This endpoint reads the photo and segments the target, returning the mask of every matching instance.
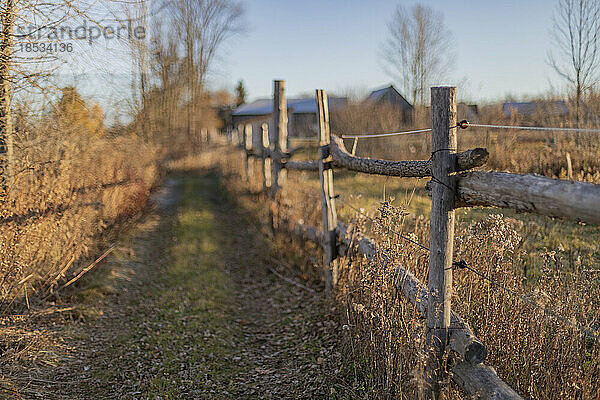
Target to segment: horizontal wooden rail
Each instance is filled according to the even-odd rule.
[[[292,170],[317,171],[319,170],[319,160],[308,160],[304,161],[286,161],[283,166],[287,169]]]
[[[332,136],[331,154],[335,165],[336,166],[362,173],[402,177],[424,177],[431,176],[431,168],[432,164],[430,160],[418,161],[391,161],[352,156],[345,148],[342,140],[338,137]],[[474,149],[456,154],[453,168],[451,172],[464,171],[484,165],[487,161],[489,155],[486,149],[480,148]]]
[[[487,350],[481,342],[472,332],[465,321],[452,311],[449,344],[450,349],[462,356],[462,360],[458,361],[452,368],[453,380],[466,392],[480,399],[510,399],[515,400],[522,398],[500,379],[493,368],[482,364],[487,355]],[[417,310],[421,316],[425,316],[428,304],[428,296],[426,288],[411,272],[399,266],[389,280],[399,293],[403,295]],[[374,241],[342,223],[338,223],[336,231],[338,243],[338,252],[342,255],[347,255],[353,245],[359,253],[369,258],[375,258],[382,254],[382,251]],[[292,231],[303,238],[320,244],[323,239],[323,233],[314,227],[298,222],[293,226]]]
[[[318,229],[314,227],[307,225],[300,221],[295,224],[292,228],[292,232],[303,239],[311,241],[318,244],[322,244],[323,240],[323,233]]]
[[[332,136],[332,141],[330,149],[333,165],[336,167],[364,173],[400,177],[424,177],[431,176],[431,161],[427,160],[419,161],[394,161],[357,157],[350,154],[345,148],[342,140],[338,137]],[[486,149],[481,148],[478,148],[455,154],[455,161],[451,172],[464,171],[484,165],[487,161],[489,155]],[[288,161],[284,164],[287,169],[295,170],[318,171],[318,160],[308,160],[306,161]]]
[[[555,217],[567,217],[578,221],[595,224],[600,224],[600,185],[553,179],[535,175],[526,175],[498,172],[470,172],[457,175],[457,186],[456,207],[479,206],[491,206],[514,209],[518,211],[535,213]]]
[[[473,365],[461,360],[452,367],[452,378],[456,384],[474,399],[483,400],[522,400],[522,397],[509,386],[499,378],[495,370],[491,367],[483,364]]]

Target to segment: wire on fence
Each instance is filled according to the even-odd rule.
[[[523,126],[517,125],[505,125],[483,124],[472,123],[466,120],[462,120],[455,125],[449,128],[457,128],[466,129],[470,127],[497,129],[533,130],[542,131],[559,131],[570,132],[593,133],[600,133],[600,129],[578,128],[556,127]],[[388,133],[372,134],[357,134],[341,135],[342,139],[376,138],[411,134],[431,132],[432,128],[427,128],[425,129],[421,129]]]
[[[412,134],[429,132],[433,129],[428,128],[426,129],[422,129],[406,131],[396,132],[391,133],[369,134],[358,134],[342,135],[341,138],[343,139],[347,139],[370,138],[376,138],[392,136]]]
[[[541,311],[543,311],[544,315],[552,317],[578,330],[583,333],[596,339],[600,336],[600,331],[595,329],[586,327],[572,321],[565,317],[560,315],[555,312],[544,307],[529,299],[524,295],[507,287],[469,266],[465,260],[452,261],[452,268],[465,269],[473,273],[481,279],[485,280],[497,287],[511,294],[520,300],[527,303]],[[357,212],[371,221],[386,229],[388,233],[394,234],[398,237],[403,239],[430,253],[430,248],[388,227],[383,225],[376,219],[366,214],[362,211],[354,207],[340,198],[340,194],[334,197],[345,205]]]
[[[529,126],[507,125],[480,124],[475,124],[464,120],[459,123],[461,128],[465,129],[468,127],[474,127],[496,129],[505,129],[526,130],[549,131],[581,132],[584,133],[600,133],[600,129],[577,128],[557,127],[547,127]],[[463,122],[465,126],[463,128]]]

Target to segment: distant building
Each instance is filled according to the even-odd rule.
[[[537,114],[551,115],[555,116],[560,115],[566,115],[569,113],[568,108],[565,102],[561,100],[556,101],[548,101],[526,102],[507,102],[503,104],[503,112],[505,117],[510,118],[514,116],[529,117],[535,116]]]
[[[389,85],[389,86],[372,91],[364,102],[376,105],[389,105],[400,109],[402,113],[404,123],[408,123],[412,122],[412,117],[414,108],[398,91],[393,85]]]
[[[315,98],[307,98],[305,99],[287,99],[288,117],[288,137],[296,138],[318,137],[317,108]],[[231,124],[234,129],[241,124],[251,124],[253,133],[253,146],[259,146],[262,133],[262,124],[266,122],[271,129],[272,122],[273,99],[260,99],[253,102],[241,105],[231,112]],[[328,97],[328,103],[330,112],[347,105],[348,99],[339,97]],[[270,128],[269,133],[272,134]]]

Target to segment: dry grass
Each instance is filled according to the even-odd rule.
[[[21,121],[15,148],[14,174],[6,201],[0,212],[0,256],[2,260],[0,267],[0,314],[18,312],[52,292],[61,281],[74,275],[94,258],[109,238],[107,234],[115,223],[126,220],[140,211],[145,205],[150,192],[158,177],[159,148],[132,136],[99,135],[84,124],[64,126],[61,116],[55,116],[27,122]]]
[[[195,108],[193,129],[187,130],[181,110],[166,109],[141,111],[129,125],[106,128],[101,109],[80,96],[74,88],[63,88],[61,99],[41,116],[23,104],[15,105],[15,149],[12,178],[7,198],[0,212],[0,316],[20,312],[50,295],[56,295],[56,288],[79,273],[110,245],[112,231],[137,214],[145,207],[151,191],[164,171],[163,163],[199,151],[205,145],[201,133],[201,126],[214,130],[216,114],[204,101]],[[147,118],[144,124],[139,118]]]

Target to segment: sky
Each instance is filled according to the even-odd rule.
[[[273,79],[285,79],[288,97],[314,93],[315,88],[323,88],[332,94],[360,93],[392,83],[400,87],[386,71],[382,58],[382,48],[387,36],[387,26],[398,4],[410,6],[415,2],[384,0],[300,0],[245,0],[247,32],[229,41],[213,70],[212,83],[214,89],[223,88],[233,90],[237,81],[242,78],[250,99],[271,96]],[[481,102],[499,100],[509,96],[519,99],[555,91],[564,85],[547,63],[547,55],[552,46],[551,31],[555,0],[470,0],[460,1],[438,0],[423,0],[419,2],[443,14],[446,27],[451,31],[454,45],[449,53],[453,60],[453,67],[447,79],[437,83],[457,86],[459,99]]]

